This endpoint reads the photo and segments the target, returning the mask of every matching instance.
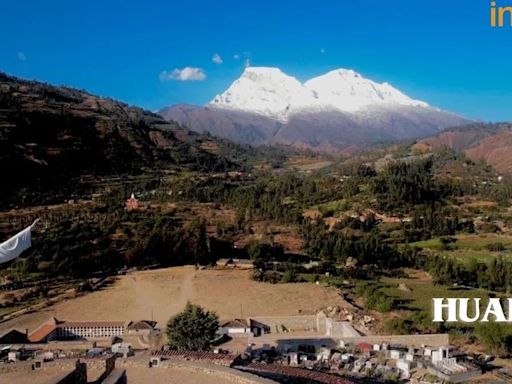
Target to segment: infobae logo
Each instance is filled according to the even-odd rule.
[[[497,1],[491,1],[490,6],[491,7],[490,12],[490,23],[491,27],[503,27],[505,26],[512,27],[512,6],[500,6]]]
[[[481,298],[433,298],[433,322],[462,322],[466,323],[485,322],[512,323],[512,298],[502,300],[498,298],[490,298],[486,304],[481,306]]]

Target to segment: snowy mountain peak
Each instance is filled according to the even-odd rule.
[[[353,70],[342,69],[338,69],[312,79],[303,84],[308,89],[314,91],[322,104],[329,105],[345,112],[355,112],[373,106],[391,106],[395,105],[406,106],[428,107],[427,103],[412,99],[407,96],[387,83],[380,84],[365,78]]]
[[[387,83],[380,84],[364,78],[355,71],[348,69],[337,69],[309,80],[303,84],[295,78],[284,73],[279,68],[265,67],[247,67],[238,79],[223,93],[215,97],[208,105],[219,108],[241,111],[259,114],[286,122],[291,114],[312,110],[335,110],[345,112],[356,113],[374,106],[405,106],[428,107],[427,103],[410,98]]]
[[[324,75],[327,76],[327,75],[331,76],[336,76],[350,78],[354,78],[361,77],[361,75],[351,69],[339,68],[340,69],[333,70]]]
[[[260,76],[268,77],[275,76],[289,76],[285,74],[282,70],[276,67],[252,67],[250,66],[245,68],[243,73],[242,76],[255,76],[253,75]]]
[[[315,102],[313,93],[308,90],[295,78],[285,74],[279,68],[259,67],[247,67],[241,77],[234,82],[225,92],[215,97],[210,103],[210,105],[226,109],[238,110],[260,114],[281,120],[286,120],[292,109],[299,107],[305,107]]]

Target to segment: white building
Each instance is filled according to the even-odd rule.
[[[242,319],[235,319],[225,323],[220,326],[219,332],[222,334],[226,334],[232,336],[238,336],[236,335],[242,336],[247,335],[251,333],[250,327],[246,321]]]
[[[329,361],[331,354],[331,350],[328,348],[321,347],[317,355],[317,360],[320,361],[324,362]]]
[[[117,336],[122,336],[125,332],[125,323],[120,321],[90,322],[71,322],[67,321],[57,325],[57,339],[96,338],[101,338]]]
[[[401,359],[397,361],[396,368],[401,371],[409,373],[415,366],[415,363],[411,361],[403,360],[405,359]]]
[[[390,350],[388,354],[389,358],[392,359],[399,360],[402,356],[403,355],[401,351],[397,350]]]
[[[431,356],[432,362],[435,366],[436,365],[445,361],[449,359],[449,347],[443,346],[445,347],[441,347],[437,350],[433,350]]]
[[[112,345],[111,349],[112,353],[116,353],[120,354],[124,356],[129,356],[133,354],[133,351],[130,343],[117,343]]]
[[[341,355],[341,361],[344,363],[349,363],[353,360],[354,356],[354,355],[349,353],[345,353]]]
[[[34,343],[38,343],[49,342],[55,340],[86,339],[101,338],[105,338],[124,335],[126,330],[125,326],[125,322],[119,321],[61,321],[55,318],[51,318],[50,320],[39,327],[29,335],[29,340]]]

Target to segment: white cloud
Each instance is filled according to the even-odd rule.
[[[223,60],[221,56],[217,53],[215,53],[212,58],[212,61],[217,64],[222,64],[223,62]]]
[[[18,52],[17,55],[18,60],[22,61],[26,61],[26,56],[24,52]]]
[[[170,72],[166,71],[162,71],[159,77],[161,81],[177,80],[180,81],[201,81],[206,79],[206,73],[201,68],[189,67],[185,67],[181,69],[176,68]]]
[[[236,60],[238,60],[240,57],[241,56],[237,53],[233,55],[233,58]]]

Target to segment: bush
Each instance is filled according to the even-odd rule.
[[[490,251],[493,252],[501,252],[506,250],[504,249],[506,249],[504,244],[500,242],[495,242],[497,243],[492,243],[485,245],[485,248]]]
[[[365,305],[365,309],[371,310],[375,310],[381,312],[389,312],[396,309],[396,302],[393,298],[386,295],[380,288],[377,284],[373,283],[364,283],[356,286],[356,293],[364,298]]]
[[[385,327],[386,329],[390,334],[407,335],[411,333],[411,322],[403,319],[390,319],[385,323]]]
[[[495,224],[491,223],[485,223],[481,225],[479,229],[481,232],[488,233],[496,233],[500,231],[499,227]]]
[[[449,236],[444,236],[440,238],[441,245],[442,244],[451,244],[456,242],[457,240],[457,238]]]
[[[215,338],[219,325],[218,316],[213,312],[206,311],[202,308],[189,302],[185,307],[184,311],[169,320],[166,331],[170,346],[179,350],[200,351],[209,350],[211,341]]]
[[[295,271],[296,270],[291,269],[286,271],[285,271],[281,279],[281,283],[291,283],[296,282],[298,277]]]
[[[503,356],[507,355],[511,351],[512,343],[511,336],[508,332],[506,328],[501,325],[497,323],[491,322],[493,323],[483,323],[476,327],[475,331],[478,338],[491,352]]]

